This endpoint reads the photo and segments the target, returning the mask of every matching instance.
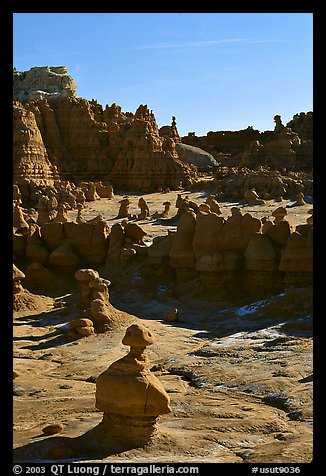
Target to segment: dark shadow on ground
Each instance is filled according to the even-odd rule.
[[[13,452],[13,458],[14,462],[24,462],[41,460],[60,461],[70,460],[75,461],[80,459],[87,460],[101,459],[127,451],[143,447],[143,446],[124,442],[120,440],[118,441],[111,436],[109,428],[103,426],[102,422],[82,435],[77,437],[53,436],[46,437],[43,435],[38,435],[34,437],[35,441],[14,449]],[[151,443],[150,439],[146,445]]]

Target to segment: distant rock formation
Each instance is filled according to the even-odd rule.
[[[278,198],[280,200],[297,194],[301,192],[309,196],[313,196],[313,181],[312,172],[281,172],[272,170],[267,167],[257,168],[253,170],[247,167],[221,167],[214,173],[214,179],[215,187],[221,199],[241,199],[248,190],[255,189],[260,199]]]
[[[19,72],[14,67],[13,74],[13,99],[24,102],[31,101],[36,101],[41,99],[62,97],[64,98],[76,96],[76,85],[71,76],[67,75],[68,71],[65,66],[60,66],[56,67],[52,66],[45,66],[41,67],[34,67],[27,71]]]
[[[274,116],[275,127],[273,131],[260,132],[249,126],[246,130],[232,131],[209,131],[206,136],[197,137],[193,132],[180,139],[182,143],[198,147],[213,155],[216,160],[227,166],[245,166],[254,168],[260,166],[269,166],[275,169],[282,167],[298,170],[311,170],[313,163],[313,113],[311,112],[295,114],[292,120],[283,126],[280,114]]]
[[[288,124],[283,126],[280,115],[275,116],[277,124],[274,131],[259,132],[249,125],[246,130],[209,132],[205,137],[197,137],[192,133],[180,139],[174,115],[171,125],[158,128],[154,114],[142,103],[134,113],[121,111],[121,107],[114,103],[103,108],[95,99],[90,101],[76,96],[76,87],[65,66],[51,67],[33,67],[29,71],[21,72],[14,69],[14,110],[13,125],[14,183],[20,183],[23,179],[33,180],[38,183],[51,184],[60,180],[69,180],[77,183],[84,181],[103,182],[101,187],[96,186],[96,192],[112,195],[105,187],[109,185],[121,190],[145,193],[190,186],[199,178],[197,172],[210,170],[217,165],[255,167],[287,168],[291,170],[312,170],[312,112],[296,114]]]

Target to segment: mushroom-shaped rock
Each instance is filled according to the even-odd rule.
[[[89,287],[91,288],[92,292],[92,299],[100,299],[106,302],[110,301],[109,300],[109,296],[108,289],[111,283],[109,280],[99,277],[95,277],[89,281]]]
[[[28,229],[29,227],[29,225],[25,219],[24,214],[20,206],[19,205],[15,205],[13,209],[13,227],[17,229]]]
[[[156,339],[152,333],[148,329],[141,325],[134,324],[128,328],[122,341],[122,344],[126,345],[131,347],[133,351],[137,348],[138,349],[144,349],[148,346],[154,343]]]
[[[210,209],[210,211],[219,215],[222,213],[220,209],[220,207],[214,196],[210,195],[206,198],[206,204],[209,205]]]
[[[129,216],[129,207],[130,203],[128,198],[125,198],[119,201],[120,205],[119,211],[118,214],[118,218],[128,218]]]
[[[138,224],[134,223],[125,223],[124,228],[124,232],[125,230],[126,237],[132,238],[133,241],[138,244],[144,244],[143,239],[147,234]]]
[[[170,212],[171,204],[171,202],[169,201],[165,201],[163,204],[165,208],[164,209],[164,210],[162,214],[163,217],[168,217]]]
[[[149,362],[144,348],[154,343],[155,337],[145,326],[134,324],[128,328],[122,341],[124,345],[130,346],[130,352],[123,358],[115,362],[96,379],[96,407],[104,412],[104,416],[100,426],[103,431],[110,434],[112,440],[120,441],[121,443],[133,446],[142,446],[157,433],[156,422],[158,416],[171,411],[170,400],[161,383],[155,375],[148,370]]]
[[[287,210],[283,207],[279,207],[273,211],[272,216],[275,218],[274,223],[278,222],[279,221],[284,220],[287,214]]]
[[[69,322],[67,326],[68,331],[67,336],[68,338],[73,340],[80,339],[80,338],[93,335],[94,333],[93,321],[89,319],[85,318],[80,318]]]
[[[89,282],[94,279],[99,278],[99,273],[96,271],[92,269],[80,269],[76,271],[74,275],[76,280],[81,283],[81,303],[86,305],[90,303],[91,299],[92,291],[91,287],[89,286]]]
[[[139,202],[138,200],[138,205],[141,211],[140,210],[140,214],[138,218],[142,220],[148,218],[150,213],[149,208],[147,203],[143,197],[140,197]]]

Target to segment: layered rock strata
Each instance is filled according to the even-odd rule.
[[[249,125],[247,129],[236,131],[209,131],[206,136],[197,137],[194,133],[190,133],[186,136],[181,138],[182,143],[201,148],[214,156],[217,161],[221,161],[223,165],[232,166],[243,166],[255,168],[259,166],[269,166],[275,169],[281,167],[292,168],[298,170],[311,170],[313,165],[313,112],[306,113],[302,112],[294,115],[292,119],[284,126],[279,115],[274,116],[274,121],[278,121],[273,131],[268,131],[260,132],[254,129]]]
[[[33,179],[38,182],[51,184],[59,180],[70,180],[77,183],[84,180],[97,182],[97,189],[102,196],[112,196],[112,190],[106,190],[101,182],[106,186],[107,182],[122,189],[147,192],[165,188],[176,189],[181,183],[190,184],[196,175],[196,168],[181,161],[176,150],[176,141],[170,137],[160,137],[154,114],[144,105],[140,105],[135,114],[122,112],[118,105],[113,104],[104,108],[94,100],[90,101],[70,95],[61,94],[54,96],[50,94],[30,100],[28,94],[26,101],[14,101],[14,181],[18,183],[24,178]],[[22,96],[16,93],[15,98]]]

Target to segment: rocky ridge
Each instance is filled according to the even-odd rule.
[[[27,71],[19,72],[14,67],[13,74],[13,99],[24,102],[33,101],[46,98],[71,97],[76,97],[76,85],[71,76],[67,75],[68,71],[65,66],[45,66],[43,67],[34,67]]]

